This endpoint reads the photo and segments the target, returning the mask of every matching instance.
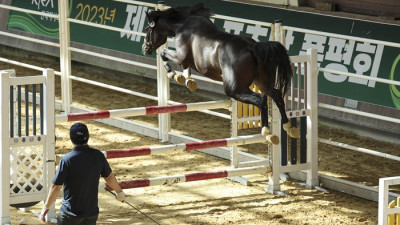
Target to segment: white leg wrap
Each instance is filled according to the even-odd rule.
[[[291,125],[289,121],[287,124],[286,122],[283,126],[283,128],[286,132],[290,132],[289,131],[291,127]]]
[[[181,74],[176,74],[174,78],[177,83],[181,85],[185,85],[185,81],[186,81],[185,77]]]
[[[264,136],[266,136],[270,134],[270,131],[268,127],[262,127],[261,135],[262,134]]]
[[[168,72],[167,75],[168,78],[171,79],[176,75],[176,72],[174,71],[170,71],[172,72]]]
[[[266,139],[269,144],[278,145],[279,143],[279,137],[275,135],[268,135],[267,134]]]
[[[197,89],[197,84],[195,80],[193,79],[186,79],[185,85],[187,85],[185,86],[189,88],[188,89],[192,91],[196,91]]]

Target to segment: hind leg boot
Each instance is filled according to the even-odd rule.
[[[196,91],[197,89],[197,84],[195,80],[193,79],[186,79],[186,80],[185,84],[188,89],[192,91]]]
[[[289,122],[285,124],[284,123],[283,128],[287,133],[290,137],[295,138],[299,138],[300,136],[300,132],[299,128],[294,127],[293,128]]]
[[[174,77],[175,81],[179,84],[181,85],[185,85],[186,78],[181,74],[176,74]]]

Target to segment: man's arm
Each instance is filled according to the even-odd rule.
[[[45,217],[47,213],[48,212],[51,205],[56,201],[57,197],[61,190],[62,186],[63,185],[56,185],[52,184],[50,188],[50,191],[44,204],[43,208],[41,212],[41,218],[44,223],[45,221]]]
[[[126,197],[120,186],[113,173],[111,172],[109,176],[103,179],[105,180],[107,185],[117,193],[117,197],[116,195],[117,200],[122,201],[124,201]]]

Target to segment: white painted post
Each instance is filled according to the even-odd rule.
[[[276,193],[280,191],[280,179],[281,151],[281,144],[277,145],[271,145],[270,148],[272,148],[270,159],[272,162],[272,167],[271,165],[272,173],[272,177],[269,177],[269,181],[268,188],[267,192],[272,193]],[[272,118],[270,126],[271,132],[274,135],[278,136],[278,137],[281,142],[281,116],[278,108],[271,98],[268,100],[271,101],[272,107]]]
[[[307,109],[310,110],[310,114],[307,118],[307,161],[310,165],[310,167],[307,171],[307,175],[306,186],[312,187],[319,186],[318,175],[318,84],[317,53],[315,49],[308,49],[307,53],[309,57],[309,61],[307,63],[307,89]]]
[[[60,53],[60,59],[61,81],[61,90],[62,104],[62,108],[66,113],[70,112],[70,106],[72,102],[72,82],[69,77],[71,73],[71,54],[69,49],[70,45],[70,28],[69,23],[67,20],[69,13],[69,1],[65,0],[58,0],[59,14],[59,31]]]
[[[378,225],[387,225],[388,223],[388,216],[391,215],[395,214],[398,216],[400,212],[400,208],[399,207],[389,208],[389,189],[391,185],[399,185],[400,183],[400,176],[395,176],[397,177],[390,177],[380,178],[379,180],[378,211]],[[393,222],[394,225],[394,221],[390,221]]]
[[[389,201],[388,196],[388,192],[389,186],[387,182],[386,183],[384,178],[380,178],[379,181],[379,192],[378,197],[379,195],[378,210],[378,225],[387,225],[388,223],[387,210]]]
[[[269,41],[275,41],[275,24],[273,23],[272,22],[271,27]]]
[[[16,87],[14,87],[13,90],[13,111],[16,112],[17,106],[17,94]],[[18,127],[17,120],[17,116],[15,113],[14,115],[10,115],[10,117],[13,116],[14,118],[14,134]],[[16,71],[13,69],[9,69],[11,70],[7,70],[10,74],[9,73],[9,77],[16,77]]]
[[[280,42],[281,40],[281,28],[282,22],[280,20],[276,20],[274,23],[273,29],[274,29],[273,35],[274,33],[274,39],[272,40]]]
[[[167,79],[166,71],[163,65],[163,62],[160,56],[160,52],[165,48],[168,48],[168,41],[165,45],[160,47],[157,51],[157,85],[158,93],[157,91],[158,99],[158,105],[163,106],[167,105],[170,98],[170,85],[168,77]],[[159,123],[159,138],[163,142],[169,141],[169,132],[171,129],[171,117],[170,113],[164,113],[158,115]],[[160,1],[157,5],[157,10],[164,10],[165,7],[164,2]]]
[[[46,82],[47,83],[43,84],[44,89],[43,93],[44,103],[44,115],[40,115],[44,117],[44,135],[46,135],[46,143],[44,147],[44,154],[43,156],[45,160],[44,170],[44,174],[47,179],[45,180],[46,196],[47,196],[50,190],[51,185],[55,175],[55,120],[55,111],[54,113],[55,105],[55,87],[54,70],[50,69],[43,70],[43,74],[46,78]],[[50,209],[47,215],[47,221],[52,221],[50,220],[56,219],[55,205],[53,204]]]
[[[281,145],[273,145],[269,147],[272,148],[270,159],[272,162],[271,170],[272,168],[272,175],[269,179],[269,182],[267,192],[271,193],[275,193],[280,191],[280,182],[279,184],[280,178],[281,152]],[[271,132],[274,135],[278,136],[278,137],[281,142],[281,131],[280,133],[281,125],[281,116],[278,108],[271,98],[269,98],[270,104],[272,104],[272,118],[270,126]],[[274,30],[274,40],[277,41],[281,40],[280,36],[281,34],[281,21],[276,21],[273,26]]]
[[[0,189],[1,187],[0,196],[1,201],[0,214],[0,224],[3,225],[7,224],[11,224],[9,208],[10,206],[10,161],[9,126],[9,122],[10,104],[9,106],[10,98],[10,84],[9,80],[10,72],[0,71],[1,79],[0,77],[1,97],[2,105],[0,126],[1,138],[0,166],[0,175],[1,173],[0,182]]]
[[[238,135],[238,112],[237,101],[233,99],[231,99],[231,109],[230,107],[231,113],[231,137],[237,137]],[[237,146],[232,146],[231,149],[231,164],[232,168],[237,168],[238,166],[238,161]]]

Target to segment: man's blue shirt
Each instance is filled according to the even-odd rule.
[[[73,216],[82,217],[92,216],[99,213],[98,202],[98,188],[100,175],[102,177],[108,177],[112,171],[103,153],[98,150],[91,148],[87,145],[76,147],[62,158],[59,165],[58,170],[53,181],[53,184],[58,185],[63,185],[63,202],[60,211]]]

